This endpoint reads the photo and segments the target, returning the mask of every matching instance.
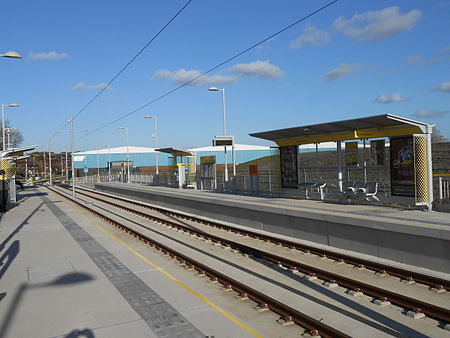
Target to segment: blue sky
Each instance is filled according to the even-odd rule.
[[[228,134],[235,136],[238,143],[267,144],[271,143],[250,137],[248,133],[389,113],[435,124],[444,136],[450,136],[450,1],[381,1],[342,0],[202,78],[112,125],[83,137],[78,133],[76,149],[84,150],[106,145],[120,146],[125,144],[125,134],[118,126],[129,127],[130,144],[138,146],[152,146],[152,120],[144,119],[144,115],[157,115],[159,146],[185,148],[209,145],[214,135],[223,135],[221,93],[206,91],[210,85],[226,89]],[[77,114],[98,92],[163,26],[187,1],[75,1],[43,0],[39,1],[4,1],[0,6],[3,27],[0,32],[1,54],[11,49],[23,55],[21,60],[0,58],[0,103],[19,102],[20,108],[6,108],[6,118],[24,134],[24,143],[45,146],[50,136],[65,125],[69,116]],[[209,69],[328,3],[316,0],[254,1],[221,1],[193,0],[162,34],[75,120],[75,129],[93,131],[157,98],[198,74]],[[65,151],[68,145],[66,132],[53,138],[53,151]]]

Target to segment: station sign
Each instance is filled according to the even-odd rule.
[[[215,164],[216,162],[216,156],[214,155],[210,156],[201,156],[200,159],[200,163],[201,165],[208,164]]]
[[[233,141],[230,139],[214,139],[213,142],[213,146],[229,146],[233,145]]]
[[[217,136],[213,139],[212,144],[214,146],[232,146],[234,143],[234,137],[232,136]]]

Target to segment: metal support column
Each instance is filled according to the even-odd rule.
[[[433,199],[433,186],[432,165],[432,158],[431,137],[431,133],[427,133],[426,135],[427,151],[427,163],[428,183],[428,211],[432,211]]]
[[[343,185],[342,166],[342,161],[341,157],[342,157],[341,151],[341,147],[342,145],[341,141],[337,141],[337,169],[338,173],[337,174],[339,190],[341,192],[343,192]]]

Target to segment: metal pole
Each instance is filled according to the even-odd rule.
[[[319,182],[319,177],[318,160],[318,143],[316,143],[315,146],[315,158],[316,174],[316,182]]]
[[[154,116],[154,121],[155,139],[155,147],[157,150],[158,146],[158,142],[157,129],[157,118],[158,117]],[[156,153],[156,173],[158,176],[159,172],[159,155],[157,151]]]
[[[223,88],[222,90],[221,88],[222,94],[223,114],[223,128],[224,136],[227,136],[227,132],[226,113],[225,94],[225,88]],[[228,181],[228,177],[227,158],[227,147],[225,144],[224,149],[224,163],[225,167],[224,174],[224,179],[226,183]]]
[[[60,158],[61,168],[61,179],[64,172],[64,165],[63,156],[61,153],[61,160]]]
[[[66,169],[66,180],[68,180],[68,161],[67,150],[65,153],[65,161],[66,165],[65,163]]]
[[[28,158],[26,158],[25,161],[25,181],[29,180],[28,179]]]
[[[366,139],[363,139],[363,158],[364,174],[364,182],[367,182],[367,165],[365,156],[366,148]]]
[[[86,159],[86,155],[84,158],[85,166],[84,170],[85,174],[85,181],[87,184],[88,169]],[[86,170],[87,168],[87,172]]]
[[[426,135],[427,155],[427,160],[428,182],[428,211],[432,211],[433,201],[433,186],[432,165],[432,157],[431,136],[431,131],[430,129]]]
[[[97,172],[98,178],[100,174],[99,165],[99,149],[97,149]]]
[[[127,183],[130,183],[130,176],[129,159],[129,141],[128,132],[128,128],[126,128],[126,133],[127,149]]]
[[[47,170],[46,157],[47,155],[44,149],[44,157],[43,155],[44,163],[44,180],[47,176]]]
[[[338,177],[338,181],[339,191],[342,192],[343,190],[342,168],[341,151],[341,141],[337,141],[337,159]]]
[[[111,159],[110,146],[108,146],[109,159],[108,162],[109,160],[108,167],[108,173],[109,179],[107,180],[111,181]]]
[[[75,188],[75,177],[74,158],[74,144],[73,125],[73,118],[71,115],[70,120],[70,129],[71,157],[72,178],[72,196],[75,197],[76,197]]]
[[[2,104],[2,137],[3,151],[5,151],[5,114],[4,109],[5,111],[5,106],[6,105]]]
[[[10,130],[11,129],[7,128],[7,145],[6,149],[9,149],[10,147]]]
[[[49,185],[52,186],[52,166],[51,149],[51,139],[50,137],[48,145],[49,149],[49,173],[50,177],[49,175],[50,180],[49,181]]]
[[[233,138],[232,149],[232,153],[233,169],[233,176],[236,176],[236,162],[235,157],[236,159],[235,151],[234,136]]]

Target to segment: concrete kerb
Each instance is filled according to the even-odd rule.
[[[133,186],[133,190],[137,190],[146,194],[145,202],[152,203],[166,207],[181,209],[185,212],[204,215],[213,219],[220,219],[225,222],[266,230],[284,235],[297,237],[318,243],[329,245],[346,250],[350,250],[387,259],[434,269],[445,272],[450,272],[450,264],[445,248],[450,246],[445,244],[446,238],[450,236],[450,231],[446,232],[440,229],[410,226],[393,222],[384,222],[373,217],[348,217],[340,215],[334,215],[330,212],[323,214],[316,212],[308,212],[278,207],[265,206],[258,204],[222,200],[214,196],[203,196],[196,194],[194,203],[192,194],[188,196],[180,192],[165,194],[168,202],[163,205],[158,200],[163,191],[155,191]],[[121,186],[108,187],[104,188],[99,186],[97,190],[120,194],[125,197],[136,198],[134,193]],[[426,246],[435,249],[430,257],[429,252],[418,249],[425,247],[419,243],[424,241],[429,242]],[[278,224],[273,221],[282,215],[283,221]],[[400,251],[398,245],[399,241],[406,245]],[[423,256],[418,262],[417,251]],[[434,260],[431,267],[430,260]],[[312,226],[311,222],[318,223]]]

